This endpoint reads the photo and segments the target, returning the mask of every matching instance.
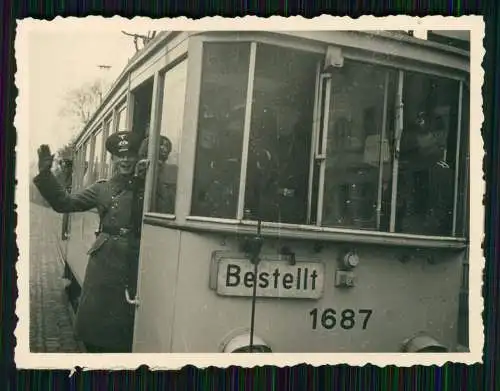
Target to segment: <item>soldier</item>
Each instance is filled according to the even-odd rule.
[[[100,227],[95,241],[88,252],[89,258],[76,317],[75,326],[77,335],[85,344],[88,352],[130,352],[132,347],[134,315],[134,307],[126,301],[125,290],[128,289],[131,297],[135,296],[142,210],[141,190],[144,182],[139,172],[144,172],[146,168],[137,163],[137,154],[141,140],[140,136],[132,132],[117,132],[106,139],[106,149],[113,155],[113,162],[116,166],[115,174],[107,181],[100,181],[74,194],[67,194],[50,171],[53,160],[49,147],[43,144],[39,149],[39,174],[34,178],[34,182],[42,195],[56,212],[63,213],[82,212],[97,208],[100,218]]]

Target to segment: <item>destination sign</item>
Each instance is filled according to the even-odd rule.
[[[319,299],[323,293],[324,277],[325,271],[323,262],[297,262],[294,266],[286,261],[269,261],[263,260],[259,262],[256,277],[254,271],[254,266],[249,260],[241,259],[221,258],[218,263],[217,282],[216,290],[219,295],[232,296],[252,296],[254,283],[257,283],[256,296],[261,297],[292,298],[303,299]]]

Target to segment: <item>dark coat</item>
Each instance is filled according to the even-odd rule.
[[[100,216],[102,230],[88,252],[89,258],[75,322],[76,333],[84,343],[100,347],[108,351],[126,352],[131,350],[135,307],[125,301],[125,287],[129,288],[131,297],[135,296],[139,247],[139,238],[140,220],[142,216],[142,183],[120,176],[116,176],[105,182],[98,182],[74,194],[67,194],[51,172],[41,172],[34,180],[35,185],[54,210],[60,213],[82,212],[96,208]],[[126,235],[118,235],[113,232],[121,228],[133,228],[137,229]],[[138,195],[134,204],[134,193]]]

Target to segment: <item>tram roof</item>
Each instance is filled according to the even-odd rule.
[[[145,47],[141,49],[132,56],[122,71],[112,84],[110,88],[104,97],[100,105],[91,117],[89,121],[80,132],[74,143],[77,143],[83,138],[89,128],[93,125],[101,110],[115,93],[119,86],[126,81],[130,73],[141,65],[152,55],[157,51],[161,49],[162,45],[179,35],[185,32],[188,36],[210,34],[236,34],[240,33],[256,35],[257,34],[285,35],[303,39],[314,40],[315,38],[310,34],[319,33],[339,33],[339,31],[307,31],[308,35],[302,34],[307,32],[271,31],[254,31],[250,30],[242,31],[234,31],[160,31]],[[370,31],[348,30],[341,33],[355,34],[362,36],[378,37],[384,39],[401,42],[411,45],[437,50],[469,59],[470,55],[468,51],[440,43],[414,37],[407,34],[403,31],[392,31],[378,30]],[[432,31],[432,33],[455,38],[471,42],[466,30],[452,32]]]

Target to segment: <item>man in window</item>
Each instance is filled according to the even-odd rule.
[[[75,323],[77,335],[85,343],[88,352],[130,352],[132,348],[134,314],[135,308],[126,301],[125,293],[127,288],[131,297],[135,297],[140,232],[142,213],[142,200],[140,196],[144,180],[137,174],[141,171],[137,161],[137,154],[141,139],[137,133],[129,132],[119,132],[110,136],[106,141],[106,150],[112,154],[116,172],[108,181],[99,181],[73,194],[67,194],[51,172],[53,157],[48,146],[43,144],[38,150],[39,160],[39,173],[33,180],[42,195],[56,212],[61,213],[82,212],[97,208],[100,218],[100,227],[95,241],[88,252],[89,256]]]
[[[177,175],[177,166],[167,164],[168,158],[172,150],[172,143],[167,137],[160,135],[157,168],[157,173],[156,196],[154,207],[154,212],[160,213],[171,214],[175,214],[175,202]],[[148,150],[149,136],[143,140],[143,141],[139,150],[139,159],[147,159],[148,155]]]
[[[420,111],[411,127],[403,134],[400,159],[402,176],[401,191],[398,197],[402,209],[401,218],[402,230],[409,233],[430,234],[449,234],[452,209],[453,185],[453,172],[446,161],[446,135],[440,129],[438,119],[427,111]]]

